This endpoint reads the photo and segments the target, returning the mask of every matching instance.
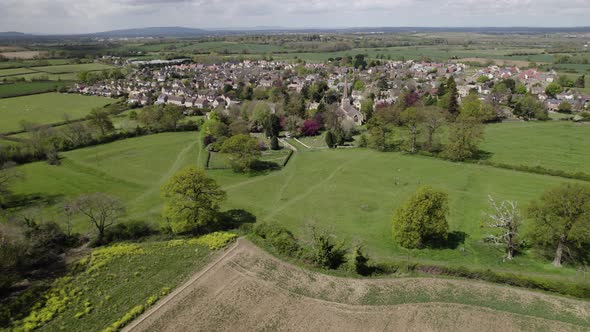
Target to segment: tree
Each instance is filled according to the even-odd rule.
[[[11,193],[10,187],[14,182],[22,177],[22,173],[16,168],[16,163],[8,162],[0,165],[0,209],[1,209],[7,198]]]
[[[335,137],[332,131],[327,131],[325,135],[325,139],[326,145],[330,148],[334,148],[337,146]]]
[[[443,97],[443,103],[441,106],[444,108],[446,108],[449,114],[454,117],[458,114],[459,110],[458,95],[457,85],[453,76],[450,76],[446,83],[446,89],[447,93]]]
[[[276,114],[272,113],[268,116],[268,118],[264,126],[265,131],[265,135],[268,137],[279,136],[280,131],[281,127],[279,118]]]
[[[479,122],[487,122],[492,120],[496,117],[496,113],[492,105],[486,102],[480,100],[476,93],[471,93],[466,97],[464,98],[461,105],[459,118],[464,119],[472,119]]]
[[[230,161],[235,172],[244,172],[250,170],[253,162],[261,155],[259,148],[257,139],[248,135],[241,134],[233,136],[224,141],[221,147],[220,152],[231,154]]]
[[[190,165],[177,173],[162,187],[162,196],[166,200],[163,215],[170,221],[171,229],[175,233],[199,232],[216,221],[219,212],[220,204],[226,199],[226,194],[220,187],[215,180],[207,176],[205,171]]]
[[[527,210],[531,223],[529,238],[537,245],[554,250],[553,265],[561,268],[565,253],[573,246],[580,246],[590,243],[590,187],[585,185],[568,183],[546,191],[539,200],[532,202]]]
[[[361,113],[363,113],[365,120],[365,121],[369,121],[372,117],[374,108],[374,103],[373,99],[369,98],[365,99],[361,102]]]
[[[365,253],[362,245],[359,244],[354,246],[351,252],[348,256],[347,263],[347,269],[360,275],[365,276],[370,274],[371,270],[368,263],[369,259]]]
[[[572,107],[570,103],[566,101],[562,101],[559,105],[558,107],[558,111],[562,113],[568,113],[568,114],[572,112]]]
[[[585,88],[585,75],[581,75],[581,76],[577,78],[574,84],[575,87],[578,88]]]
[[[559,83],[553,82],[546,87],[545,91],[548,96],[553,97],[562,92],[563,92],[563,88],[562,87]]]
[[[490,207],[491,211],[485,215],[484,223],[483,226],[494,231],[486,239],[496,244],[500,244],[506,246],[506,259],[512,260],[517,247],[517,239],[519,228],[522,222],[522,218],[516,201],[504,201],[499,204],[489,195]]]
[[[445,146],[443,153],[443,156],[454,161],[464,161],[472,158],[476,156],[478,152],[478,145],[483,139],[484,128],[482,124],[476,121],[467,119],[468,120],[460,120],[449,126],[449,133],[448,142]]]
[[[548,120],[548,113],[543,103],[538,100],[534,97],[530,95],[526,95],[515,105],[514,114],[521,117],[526,120],[534,118],[541,120]]]
[[[271,141],[271,145],[270,143],[271,150],[279,150],[280,148],[278,138],[277,136],[272,136]]]
[[[302,134],[306,136],[315,136],[318,134],[320,127],[319,123],[315,120],[311,119],[313,120],[305,120],[303,124],[303,126],[301,130]]]
[[[426,148],[430,151],[432,151],[434,144],[434,139],[435,135],[439,128],[443,126],[445,122],[444,110],[440,108],[435,106],[431,106],[424,109],[423,116],[423,124],[426,130],[427,137]]]
[[[102,136],[111,131],[114,130],[114,126],[112,122],[106,109],[94,108],[90,113],[88,117],[90,121],[89,120],[89,124],[93,127],[97,128],[100,132]]]
[[[409,138],[408,143],[409,153],[416,153],[417,147],[417,139],[419,132],[420,124],[422,120],[422,110],[415,107],[409,107],[401,112],[401,118],[404,125],[408,128],[408,132]]]
[[[117,198],[104,193],[95,193],[93,194],[84,194],[75,199],[71,204],[75,211],[82,214],[87,217],[91,223],[96,229],[98,233],[97,244],[103,244],[104,235],[106,230],[113,225],[122,217],[125,212],[125,208],[122,202]]]
[[[422,186],[404,203],[395,211],[393,218],[393,237],[396,242],[403,247],[408,248],[420,248],[430,241],[440,239],[447,239],[448,235],[449,226],[446,218],[449,211],[448,204],[448,195],[442,191],[438,191],[428,186]]]

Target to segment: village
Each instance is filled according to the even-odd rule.
[[[128,103],[141,105],[170,104],[186,108],[188,113],[198,112],[205,113],[209,110],[219,108],[228,109],[246,99],[266,99],[271,88],[282,88],[291,92],[300,93],[314,84],[323,84],[330,90],[340,95],[346,92],[346,117],[360,124],[364,121],[361,107],[363,99],[372,98],[374,108],[393,105],[404,90],[416,92],[421,96],[438,94],[441,83],[452,77],[456,81],[459,101],[474,91],[481,99],[493,104],[501,117],[507,118],[514,117],[509,108],[501,106],[520,98],[525,94],[532,94],[551,112],[557,112],[565,106],[567,113],[585,110],[590,99],[590,95],[580,93],[576,88],[559,85],[556,92],[549,94],[548,87],[558,85],[562,78],[554,71],[544,72],[534,68],[522,69],[515,66],[502,67],[494,65],[477,69],[461,62],[378,61],[355,68],[350,59],[339,58],[325,63],[296,63],[284,61],[250,60],[207,65],[203,64],[172,61],[133,62],[131,72],[125,79],[99,81],[92,84],[78,83],[68,92],[116,98],[126,96]],[[305,104],[308,110],[318,109],[319,103],[309,99]],[[498,83],[512,84],[511,90]]]

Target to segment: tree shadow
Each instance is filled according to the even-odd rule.
[[[219,216],[219,221],[215,227],[217,231],[224,230],[228,230],[240,228],[243,224],[254,224],[257,219],[255,215],[245,210],[241,209],[233,209],[227,211],[221,212]]]
[[[446,239],[442,238],[431,239],[428,243],[425,244],[425,247],[431,249],[456,249],[459,245],[463,244],[468,236],[468,234],[464,232],[460,231],[454,231],[449,233]]]
[[[256,175],[264,174],[273,171],[279,170],[281,169],[280,165],[274,162],[257,160],[250,165],[250,169],[251,169],[250,173]]]
[[[475,160],[488,160],[492,158],[494,154],[494,153],[486,151],[480,150],[478,150],[474,157]]]

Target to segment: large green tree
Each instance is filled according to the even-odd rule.
[[[454,161],[463,161],[474,158],[477,154],[479,149],[479,143],[483,140],[484,126],[478,121],[470,119],[460,119],[449,126],[448,143],[444,146],[443,156]]]
[[[109,112],[105,109],[95,108],[90,113],[88,117],[90,125],[95,128],[98,129],[103,136],[108,133],[114,130],[114,126],[109,116]]]
[[[418,248],[423,246],[431,240],[446,239],[448,236],[449,225],[448,227],[447,216],[449,212],[448,201],[448,195],[441,191],[436,190],[429,186],[422,186],[405,202],[395,211],[393,218],[393,237],[396,243],[406,248]]]
[[[566,251],[574,246],[581,247],[590,244],[590,186],[578,184],[563,184],[544,193],[540,199],[531,203],[528,209],[528,216],[531,220],[529,238],[537,245],[554,250],[553,266],[561,267]]]
[[[261,154],[259,147],[258,140],[252,136],[242,134],[233,136],[224,141],[221,147],[221,152],[231,154],[230,160],[233,169],[238,172],[242,172],[250,170],[253,163]]]
[[[194,166],[190,166],[175,174],[162,188],[162,195],[166,201],[163,214],[170,223],[171,229],[175,233],[199,232],[216,221],[220,205],[227,196],[214,179],[208,177],[205,171]]]
[[[487,122],[492,120],[496,118],[496,114],[495,110],[492,105],[484,101],[480,100],[478,95],[475,93],[471,93],[463,99],[461,104],[459,117],[462,119],[472,119],[479,122]]]

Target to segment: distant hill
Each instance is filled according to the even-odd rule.
[[[125,29],[108,31],[90,34],[94,36],[117,37],[183,37],[201,35],[208,33],[206,30],[200,29],[180,27],[146,27],[148,28],[143,28]]]
[[[30,34],[26,34],[21,32],[12,31],[8,31],[6,32],[0,32],[0,37],[20,37],[31,36]]]

